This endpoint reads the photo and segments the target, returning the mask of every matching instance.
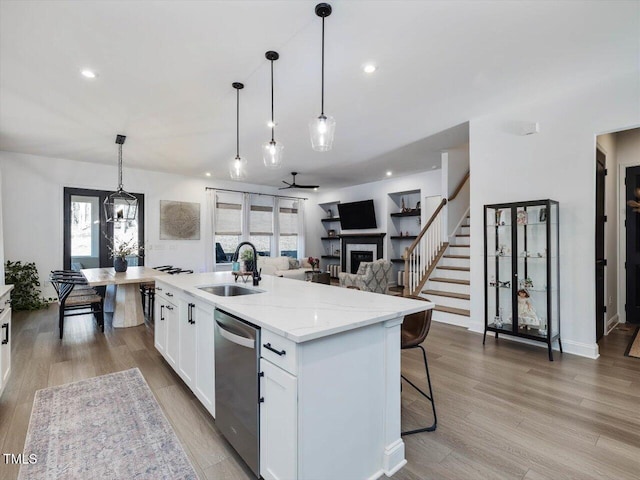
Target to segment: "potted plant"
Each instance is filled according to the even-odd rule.
[[[114,270],[117,272],[124,272],[127,270],[128,264],[126,257],[134,255],[139,255],[143,247],[137,245],[137,243],[132,239],[127,240],[122,242],[116,247],[110,238],[108,246],[110,254],[110,257],[114,259]]]
[[[317,271],[319,270],[320,260],[321,259],[309,256],[307,260],[308,262],[311,266],[313,271]]]
[[[247,248],[242,251],[241,255],[241,259],[244,263],[244,270],[248,272],[253,270],[253,260],[254,262],[253,250]]]
[[[21,261],[14,262],[10,261],[5,261],[5,283],[15,285],[11,295],[11,308],[16,311],[21,310],[38,310],[47,307],[49,302],[53,301],[53,298],[44,298],[39,287],[41,286],[37,269],[35,263],[31,262],[22,263]]]

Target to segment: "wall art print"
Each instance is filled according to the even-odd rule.
[[[160,200],[160,240],[200,240],[200,204],[197,203]]]

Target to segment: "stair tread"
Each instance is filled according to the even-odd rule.
[[[465,316],[470,317],[470,310],[466,309],[436,305],[434,308],[435,311],[438,311],[446,313],[450,313]]]
[[[463,259],[470,259],[470,256],[462,255],[445,255],[442,257],[446,258]]]
[[[459,245],[455,244],[453,245],[449,245],[449,247],[458,248],[470,248],[470,245],[463,245],[465,244]]]
[[[470,234],[457,234],[454,236],[459,237],[470,237]]]
[[[434,281],[448,283],[452,283],[466,285],[470,285],[470,281],[468,280],[451,279],[449,278],[431,277],[433,278],[429,278],[430,281]]]
[[[432,295],[448,297],[453,298],[466,300],[470,300],[470,295],[461,293],[444,291],[434,290],[423,290],[422,293],[426,295]]]
[[[436,269],[448,270],[459,271],[470,271],[470,268],[468,267],[448,266],[437,266]]]

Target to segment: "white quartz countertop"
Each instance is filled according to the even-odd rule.
[[[264,275],[258,287],[253,287],[250,278],[247,283],[235,282],[231,273],[225,272],[171,275],[156,279],[157,284],[161,282],[185,291],[189,294],[207,303],[293,341],[299,343],[373,324],[429,309],[434,307],[433,303],[309,282]],[[261,290],[262,293],[229,297],[224,297],[211,294],[196,288],[202,286],[210,286],[220,284],[235,284],[247,288]]]
[[[11,284],[9,285],[0,285],[0,297],[11,291],[14,287],[15,286]]]

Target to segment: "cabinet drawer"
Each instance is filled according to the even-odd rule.
[[[297,344],[292,341],[271,332],[265,329],[261,329],[261,357],[266,359],[283,369],[294,375],[297,375]]]
[[[171,303],[175,305],[177,302],[177,296],[178,290],[176,288],[160,282],[156,282],[155,295],[162,298]]]

